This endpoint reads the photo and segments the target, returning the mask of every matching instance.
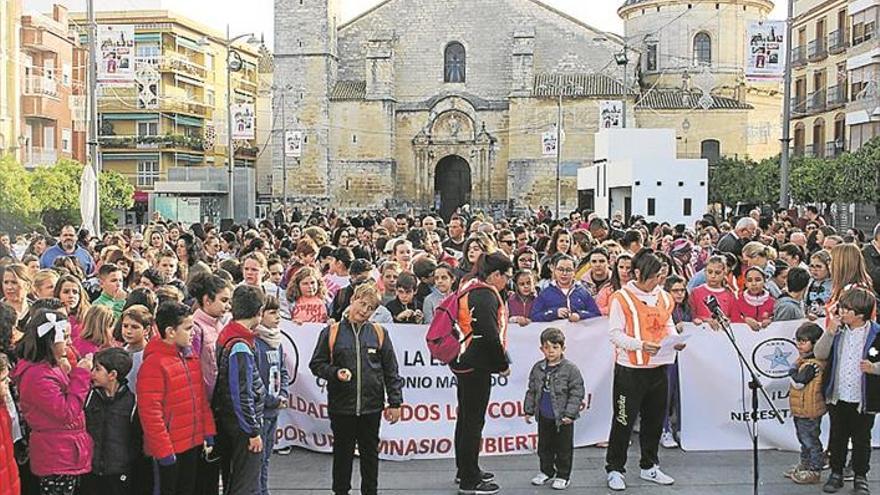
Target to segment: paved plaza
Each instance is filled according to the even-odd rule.
[[[661,487],[638,479],[638,444],[635,438],[630,453],[628,481],[629,489],[625,493],[631,495],[746,495],[751,493],[751,451],[685,453],[680,450],[661,450],[660,456],[665,472],[676,478],[676,483],[669,487]],[[330,494],[331,457],[327,454],[321,454],[295,449],[290,456],[274,456],[272,462],[271,493],[278,495]],[[380,493],[455,494],[456,488],[452,481],[454,474],[454,463],[452,459],[402,462],[381,462],[380,467]],[[549,494],[557,492],[548,487],[534,488],[528,483],[537,470],[537,456],[502,456],[482,458],[481,467],[495,473],[504,494]],[[781,473],[798,459],[794,452],[761,451],[762,485],[760,493],[770,495],[821,494],[821,485],[798,486],[783,477]],[[566,492],[579,495],[612,493],[605,485],[604,466],[605,449],[587,447],[575,450],[575,469],[571,485]],[[873,492],[880,494],[880,453],[875,453],[872,459],[871,487]],[[852,488],[849,483],[839,494],[848,494]],[[359,478],[355,474],[354,487],[359,487]]]

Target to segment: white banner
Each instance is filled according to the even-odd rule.
[[[285,132],[284,143],[284,150],[285,156],[297,158],[301,157],[302,153],[303,135],[302,131],[296,131],[290,130]]]
[[[454,429],[457,403],[454,377],[447,366],[431,362],[424,341],[427,326],[407,325],[388,325],[386,329],[393,343],[404,382],[402,420],[393,426],[383,420],[380,432],[380,457],[393,460],[444,458],[454,457]],[[537,426],[525,423],[522,403],[531,366],[541,358],[539,335],[550,324],[534,324],[526,327],[512,326],[510,330],[509,349],[513,361],[511,376],[505,377],[494,376],[484,435],[483,452],[488,455],[526,454],[535,451],[537,444]],[[291,407],[279,414],[278,446],[296,445],[314,451],[331,452],[332,438],[327,411],[325,383],[311,375],[308,364],[322,326],[313,324],[298,325],[285,321],[281,329],[287,337],[285,347],[288,368],[295,368],[299,374],[291,390]],[[608,339],[607,322],[603,319],[574,324],[561,322],[554,324],[566,333],[567,356],[578,364],[585,380],[586,396],[575,430],[575,446],[584,446],[606,440],[610,430],[611,406],[612,349]]]
[[[524,422],[522,405],[531,366],[541,358],[539,336],[546,327],[557,326],[566,333],[566,357],[578,365],[585,380],[586,394],[581,417],[575,424],[575,446],[584,446],[607,440],[610,431],[613,352],[608,336],[607,318],[600,318],[577,323],[532,324],[526,327],[510,326],[509,350],[512,360],[512,374],[508,377],[495,377],[484,432],[483,452],[488,455],[524,454],[536,451],[537,427]],[[681,388],[682,445],[685,450],[744,450],[752,447],[748,426],[751,403],[747,371],[742,374],[734,349],[723,334],[689,324],[684,331],[691,336],[679,359]],[[427,326],[409,325],[390,325],[386,328],[393,343],[404,380],[402,421],[394,426],[383,420],[380,432],[380,457],[393,460],[447,458],[454,457],[453,438],[457,402],[454,377],[446,366],[431,362],[424,341]],[[280,412],[277,434],[277,447],[293,445],[320,452],[331,452],[332,444],[324,383],[313,376],[307,367],[322,325],[312,324],[298,325],[285,320],[282,325],[287,366],[295,380],[291,388],[291,407]],[[788,402],[788,368],[798,359],[793,336],[801,322],[774,323],[762,332],[752,332],[746,325],[734,324],[734,331],[745,356],[758,371],[765,387],[786,422],[781,425],[773,418],[763,396],[759,401],[761,449],[799,450]],[[827,437],[827,421],[823,428],[823,438]]]
[[[97,42],[101,57],[98,67],[98,83],[105,86],[131,86],[135,80],[135,66],[134,62],[135,48],[135,25],[99,25],[97,29]]]
[[[611,128],[622,128],[622,124],[623,102],[619,100],[601,100],[599,103],[599,121],[600,129]]]
[[[746,78],[751,81],[782,81],[787,57],[785,53],[785,36],[786,32],[785,21],[757,21],[749,24],[747,34],[747,51]]]
[[[555,157],[557,153],[557,132],[555,129],[550,131],[544,132],[542,135],[542,152],[543,156],[551,156]]]
[[[255,139],[255,116],[254,105],[249,103],[243,103],[241,104],[235,104],[231,105],[233,124],[232,138],[235,140],[248,140]]]

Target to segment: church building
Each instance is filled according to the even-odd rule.
[[[675,128],[680,157],[747,155],[760,158],[777,152],[781,98],[778,86],[758,88],[744,81],[746,25],[767,17],[773,6],[769,0],[628,0],[618,11],[625,24],[625,36],[604,32],[537,0],[386,0],[342,25],[336,0],[275,0],[274,92],[284,92],[284,122],[277,107],[274,127],[303,132],[302,155],[287,159],[289,196],[302,203],[331,205],[343,210],[409,206],[418,211],[436,208],[445,216],[464,204],[495,211],[521,210],[555,203],[559,183],[563,212],[577,207],[576,170],[593,162],[594,136],[601,124],[600,108],[608,110],[608,102],[626,98],[626,126]],[[547,146],[561,117],[561,160]],[[272,159],[277,171],[283,158],[282,140],[277,140]]]

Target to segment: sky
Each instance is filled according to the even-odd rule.
[[[253,32],[265,35],[267,44],[271,48],[273,24],[273,0],[249,0],[245,3],[229,0],[162,0],[163,7],[171,9],[215,28],[224,30],[227,22],[231,24],[233,34]],[[622,34],[622,24],[615,11],[624,0],[544,0],[545,3],[600,29]],[[354,17],[380,2],[380,0],[340,0],[343,22]],[[777,0],[777,6],[770,18],[782,19],[785,17],[785,1]],[[133,7],[138,0],[114,0],[112,4],[126,8]]]

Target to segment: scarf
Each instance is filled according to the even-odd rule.
[[[256,336],[266,342],[272,349],[276,349],[280,347],[282,338],[280,328],[269,328],[259,325],[256,330]]]
[[[743,298],[750,306],[757,307],[761,306],[771,297],[770,294],[766,289],[760,295],[755,296],[746,291],[742,293]]]

